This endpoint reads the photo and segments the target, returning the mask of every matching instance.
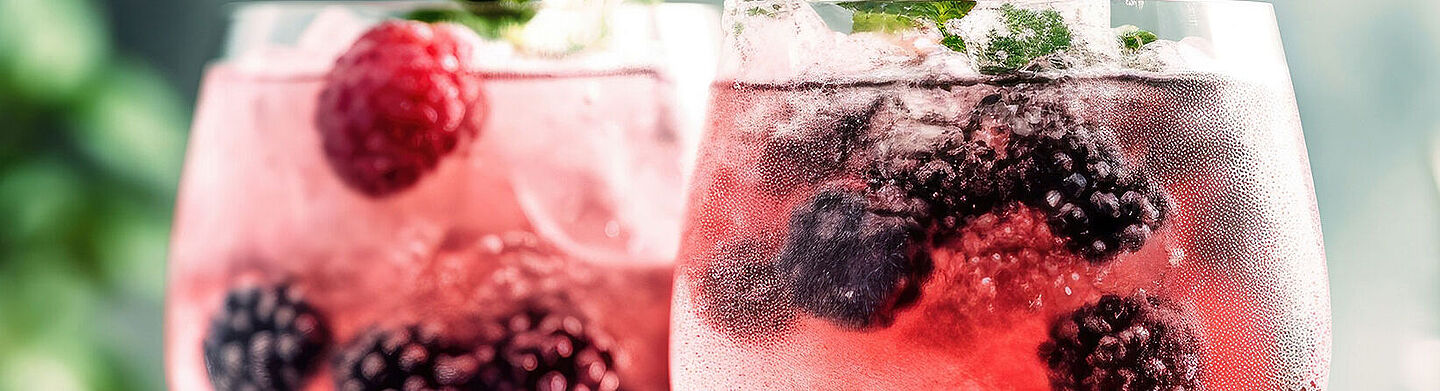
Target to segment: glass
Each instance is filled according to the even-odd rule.
[[[706,5],[509,1],[484,4],[453,2],[260,2],[234,6],[226,54],[208,68],[200,95],[180,191],[171,250],[165,336],[169,388],[181,390],[237,390],[524,389],[655,390],[667,388],[668,305],[683,197],[685,163],[698,138],[719,35],[693,25],[718,25],[719,8]],[[447,25],[395,21],[400,18],[453,21]]]
[[[671,376],[676,389],[1326,390],[1330,350],[1330,310],[1321,233],[1298,112],[1270,4],[1240,1],[1036,1],[808,2],[785,0],[730,0],[726,5],[721,66],[690,192],[672,306]]]

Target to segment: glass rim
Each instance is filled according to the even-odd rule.
[[[222,12],[229,15],[233,15],[261,9],[276,8],[291,10],[307,9],[309,8],[346,7],[384,9],[400,11],[413,9],[424,6],[444,6],[459,7],[454,2],[439,0],[387,0],[381,1],[343,0],[306,1],[300,0],[264,0],[260,1],[234,1],[226,3],[221,6]]]
[[[466,6],[454,1],[444,0],[384,0],[378,1],[356,0],[328,0],[316,1],[294,0],[237,1],[227,2],[221,6],[222,14],[235,15],[267,9],[299,10],[338,7],[367,9],[381,11],[407,11],[423,8],[444,8],[459,9]],[[662,1],[653,3],[630,1],[626,0],[617,5],[633,5],[674,7],[675,6],[709,6],[718,8],[722,5],[697,0]],[[516,3],[512,5],[527,7],[544,8],[548,2],[543,0],[531,0],[521,3]],[[482,7],[497,6],[498,2],[485,2],[467,6],[473,7]]]
[[[1186,3],[1209,4],[1228,4],[1254,6],[1260,6],[1273,9],[1273,4],[1267,0],[1136,0],[1136,6],[1149,2],[1160,3]],[[1015,3],[1038,4],[1063,3],[1073,3],[1089,0],[969,0],[978,3]],[[830,4],[852,2],[876,2],[891,3],[914,2],[929,2],[937,0],[801,0],[807,3],[825,3]],[[1112,2],[1123,2],[1132,0],[1106,0]]]

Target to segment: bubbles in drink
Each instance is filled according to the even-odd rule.
[[[652,22],[663,15],[673,24],[713,22],[713,10],[692,6],[610,4],[600,9],[557,10],[518,1],[463,7],[459,4],[343,5],[270,4],[243,7],[234,40],[253,43],[209,68],[201,95],[176,215],[166,322],[168,382],[177,389],[254,390],[566,389],[571,390],[658,390],[668,388],[668,310],[680,216],[683,148],[698,132],[676,107],[705,97],[684,95],[678,87],[710,77],[691,70],[676,78],[670,69],[688,62],[663,51]],[[596,24],[631,23],[580,46],[547,47],[596,26],[568,26],[556,36],[525,34],[518,43],[503,38],[503,31],[555,28],[565,15],[592,18]],[[322,29],[348,39],[339,43],[318,38]]]
[[[1297,114],[1287,80],[1239,70],[1207,39],[1112,25],[1108,1],[933,2],[732,3],[731,67],[714,86],[711,122],[692,186],[673,305],[672,370],[676,386],[685,389],[825,389],[1286,390],[1323,387],[1328,366],[1329,326],[1322,249]]]

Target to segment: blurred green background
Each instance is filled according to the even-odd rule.
[[[0,223],[0,390],[163,390],[161,346],[165,256],[171,211],[192,107],[204,63],[218,53],[225,20],[222,0],[0,0]],[[1440,4],[1430,0],[1277,0],[1275,4],[1303,118],[1326,237],[1332,285],[1335,342],[1332,390],[1440,390],[1440,205],[1435,178],[1440,80]]]

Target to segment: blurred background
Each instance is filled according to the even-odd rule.
[[[0,390],[163,390],[161,345],[166,247],[173,201],[194,99],[205,63],[219,53],[228,0],[0,0]],[[1275,4],[1304,123],[1325,232],[1334,312],[1332,390],[1440,390],[1440,200],[1435,177],[1440,165],[1440,93],[1440,2],[1429,0],[1276,0]]]

